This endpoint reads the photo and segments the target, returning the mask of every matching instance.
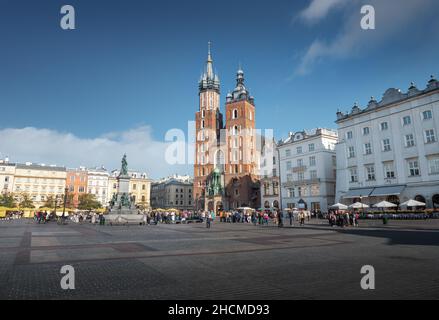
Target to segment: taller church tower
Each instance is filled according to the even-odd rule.
[[[196,209],[204,209],[204,200],[206,189],[206,182],[209,175],[213,172],[214,168],[213,154],[209,153],[211,146],[216,146],[219,139],[220,133],[223,128],[223,117],[220,111],[220,81],[218,75],[214,73],[210,41],[208,47],[208,55],[204,72],[201,76],[199,82],[199,110],[196,114],[196,134],[194,176],[194,192]]]

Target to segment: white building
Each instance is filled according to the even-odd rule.
[[[8,158],[3,159],[5,160],[0,160],[0,194],[5,193],[11,193],[13,190],[15,171],[15,164],[10,163]]]
[[[103,167],[99,167],[92,169],[88,169],[88,174],[87,178],[88,184],[88,193],[95,195],[97,201],[99,201],[103,206],[107,206],[108,202],[108,198],[107,193],[108,193],[109,175],[108,171]]]
[[[406,94],[397,89],[388,89],[379,103],[373,97],[366,108],[362,109],[356,104],[348,114],[337,112],[337,118],[339,141],[337,148],[337,200],[349,204],[355,201],[362,201],[368,204],[373,204],[385,200],[396,203],[402,203],[409,199],[415,199],[427,203],[428,207],[433,207],[433,197],[439,206],[439,82],[432,77],[425,90],[419,90],[413,83]]]
[[[279,160],[277,146],[273,138],[264,143],[261,154],[260,173],[260,187],[261,203],[261,207],[266,208],[275,208],[280,209],[280,187],[279,172],[278,168],[279,164]]]
[[[282,208],[305,208],[309,210],[319,210],[326,212],[329,205],[334,204],[335,194],[336,172],[336,159],[335,146],[337,142],[337,132],[332,130],[319,128],[309,132],[302,132],[290,133],[288,138],[279,142],[278,146],[280,174],[282,187],[281,194]]]

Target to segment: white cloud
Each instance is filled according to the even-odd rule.
[[[310,23],[314,23],[323,18],[327,16],[330,11],[338,7],[340,7],[352,0],[311,0],[309,6],[299,13],[299,17],[305,21]]]
[[[131,130],[120,132],[112,132],[95,138],[87,139],[78,137],[70,133],[63,133],[53,130],[30,127],[17,129],[13,128],[0,129],[0,156],[9,156],[12,162],[28,162],[62,165],[60,166],[75,167],[84,166],[91,167],[104,165],[108,170],[119,169],[122,156],[126,152],[130,169],[146,172],[151,178],[158,178],[175,173],[190,173],[190,166],[170,166],[165,160],[165,151],[168,145],[165,141],[153,140],[150,126],[143,126]]]
[[[332,58],[348,58],[375,48],[388,39],[394,36],[398,36],[398,32],[402,27],[409,26],[415,19],[419,19],[421,15],[432,10],[437,10],[437,4],[435,0],[388,0],[384,1],[380,0],[358,0],[345,7],[347,18],[333,38],[329,40],[315,39],[305,51],[295,71],[295,75],[305,75],[311,72],[315,65],[325,59]],[[376,14],[376,30],[361,30],[360,23],[362,16],[360,12],[361,7],[366,4],[374,6]],[[302,14],[310,10],[307,14],[310,19],[322,17],[328,14],[329,10],[337,4],[336,1],[330,1],[332,5],[322,5],[323,1],[314,0],[311,4]],[[309,10],[314,3],[315,9]]]

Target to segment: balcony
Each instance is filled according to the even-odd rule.
[[[307,170],[307,166],[295,166],[297,167],[293,167],[292,170],[293,173],[304,172]]]
[[[289,188],[299,186],[309,185],[316,184],[321,182],[321,179],[319,178],[312,178],[314,179],[309,179],[290,181],[286,182],[281,185],[284,187]]]

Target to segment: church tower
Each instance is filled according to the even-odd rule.
[[[204,198],[206,190],[206,181],[208,177],[213,171],[215,165],[213,159],[214,155],[209,152],[212,146],[216,146],[219,140],[220,132],[223,127],[223,119],[220,110],[220,81],[218,75],[214,73],[213,62],[211,51],[211,46],[209,41],[208,50],[208,54],[205,69],[199,80],[199,110],[196,114],[196,137],[195,154],[194,177],[194,189],[195,205],[197,210],[204,209]]]
[[[257,164],[259,160],[258,159],[255,125],[255,108],[254,99],[250,94],[244,84],[245,80],[243,71],[240,67],[236,76],[236,86],[232,93],[228,94],[226,100],[226,122],[228,159],[225,169],[225,185],[229,208],[236,208],[244,206],[258,207],[260,200],[258,188]]]

